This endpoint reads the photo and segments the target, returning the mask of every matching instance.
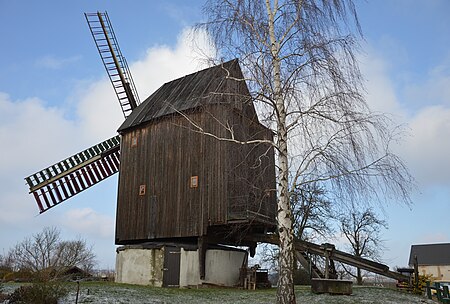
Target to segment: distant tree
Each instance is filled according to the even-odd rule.
[[[35,272],[54,266],[55,263],[54,254],[57,245],[60,241],[60,232],[54,227],[50,228],[46,226],[43,231],[33,235],[31,238],[27,238],[15,245],[13,249],[10,251],[10,255],[13,260],[16,267],[20,269],[27,269]]]
[[[262,267],[266,268],[272,273],[276,273],[278,269],[279,252],[279,248],[277,246],[270,244],[263,244],[265,243],[258,245],[257,258],[259,259],[259,263]]]
[[[294,231],[296,238],[303,240],[311,241],[318,238],[325,238],[331,235],[333,231],[333,222],[335,218],[334,209],[335,205],[327,198],[325,189],[314,183],[296,187],[291,193],[290,198],[293,215],[293,221]]]
[[[13,262],[11,257],[7,254],[5,255],[0,255],[0,282],[4,279],[7,274],[12,272],[13,270]]]
[[[298,187],[293,190],[290,196],[293,215],[293,224],[295,237],[302,240],[311,241],[319,239],[325,239],[332,236],[334,226],[335,216],[333,209],[335,206],[330,202],[326,196],[325,190],[316,184],[307,184],[302,187]],[[274,270],[278,268],[279,248],[268,244],[261,244],[258,255],[260,258],[260,263],[269,269]],[[303,280],[298,278],[303,276],[303,270],[298,263],[294,260],[294,281]]]
[[[5,255],[1,255],[0,253],[0,270],[12,270],[13,266],[13,262],[11,258],[8,254]]]
[[[77,266],[81,268],[86,271],[90,272],[95,265],[95,255],[92,251],[92,248],[88,246],[85,240],[79,239],[78,240],[66,241],[61,241],[58,245],[57,249],[58,259],[58,264],[64,266]]]
[[[383,248],[383,242],[381,238],[381,228],[387,228],[387,222],[381,219],[370,207],[361,211],[357,210],[344,214],[339,217],[341,231],[349,243],[349,247],[351,251],[355,256],[360,257],[369,258],[377,260]],[[357,279],[357,285],[362,285],[363,282],[360,268],[356,268],[356,274],[348,273]]]
[[[85,240],[65,241],[61,240],[60,231],[54,227],[46,227],[41,232],[37,233],[17,244],[11,249],[8,255],[12,262],[15,269],[24,269],[32,271],[34,273],[41,273],[51,271],[53,276],[57,276],[59,270],[68,267],[76,266],[89,271],[95,264],[95,255],[92,250],[92,248],[87,245]]]

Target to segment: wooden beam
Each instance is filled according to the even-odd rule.
[[[330,250],[330,246],[334,246],[331,244],[324,244],[320,245],[305,241],[299,240],[295,240],[294,243],[295,250],[300,251],[307,251],[313,254],[324,256],[328,254],[330,259],[375,273],[398,280],[408,280],[408,277],[397,272],[391,271],[389,270],[389,266],[373,261],[364,258],[358,257],[336,249]],[[277,245],[279,245],[279,237],[275,234],[268,234],[264,235],[254,235],[250,236],[250,240]]]
[[[205,279],[206,267],[206,254],[207,246],[206,235],[204,236],[200,236],[198,239],[198,251],[199,263],[199,267],[200,279],[203,280]]]

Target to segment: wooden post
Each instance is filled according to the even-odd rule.
[[[419,281],[418,266],[418,262],[417,255],[414,255],[414,284],[414,288],[417,292],[418,288]]]
[[[81,282],[77,281],[77,289],[75,303],[76,304],[78,303],[78,300],[80,288],[80,283]]]
[[[329,279],[329,254],[328,250],[325,249],[325,258],[326,262],[325,267],[325,278],[328,279]]]
[[[435,282],[436,294],[437,298],[439,302],[442,302],[442,294],[440,284],[439,282]]]
[[[446,285],[441,286],[443,287],[443,298],[448,298],[450,297],[449,292],[449,287]]]
[[[199,265],[200,279],[203,280],[205,279],[205,275],[206,271],[205,266],[206,268],[206,249],[207,245],[206,240],[206,236],[200,236],[198,239],[198,249]]]
[[[432,299],[432,292],[430,284],[430,281],[427,281],[426,284],[426,292],[428,299]]]

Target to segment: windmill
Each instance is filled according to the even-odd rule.
[[[126,61],[121,52],[107,12],[85,13],[91,33],[126,120],[118,129],[119,134],[24,178],[41,214],[114,174],[119,172],[115,243],[119,246],[116,258],[116,282],[150,284],[160,286],[181,286],[196,285],[203,282],[233,286],[239,278],[240,269],[247,262],[247,252],[240,249],[231,249],[225,245],[248,246],[253,255],[257,243],[246,236],[274,231],[276,227],[275,216],[276,208],[274,151],[270,143],[274,134],[259,122],[251,97],[237,59],[214,66],[166,83],[141,103]],[[147,258],[141,259],[152,263],[138,264],[136,255]],[[238,142],[251,142],[244,146]],[[141,279],[151,273],[151,278]]]
[[[267,234],[276,230],[275,214],[276,210],[274,148],[269,144],[273,139],[273,133],[259,122],[248,88],[236,59],[185,76],[166,83],[141,103],[126,61],[121,52],[107,12],[85,13],[89,28],[126,120],[118,129],[119,134],[54,164],[25,178],[41,214],[118,172],[119,172],[115,242],[119,246],[116,257],[116,282],[170,287],[198,285],[203,283],[233,286],[242,282],[242,268],[246,269],[247,251],[231,248],[225,245],[249,246],[250,254],[254,254],[257,242],[279,244],[275,234]],[[406,279],[402,275],[390,271],[388,266],[347,254],[325,244],[321,245],[295,240],[298,261],[315,276],[323,276],[305,253],[311,253],[397,279]]]

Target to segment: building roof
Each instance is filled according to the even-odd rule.
[[[412,245],[411,248],[409,260],[409,264],[411,267],[414,263],[414,256],[417,256],[418,264],[419,265],[429,266],[434,265],[450,265],[450,243],[437,243],[439,244],[434,244]]]
[[[169,115],[200,107],[208,104],[236,102],[245,102],[247,107],[243,109],[249,115],[256,117],[255,111],[246,85],[237,59],[235,59],[182,77],[164,84],[134,110],[127,118],[123,124],[119,127],[118,132]],[[224,96],[236,96],[233,98],[224,98]],[[245,94],[246,98],[242,98]]]

